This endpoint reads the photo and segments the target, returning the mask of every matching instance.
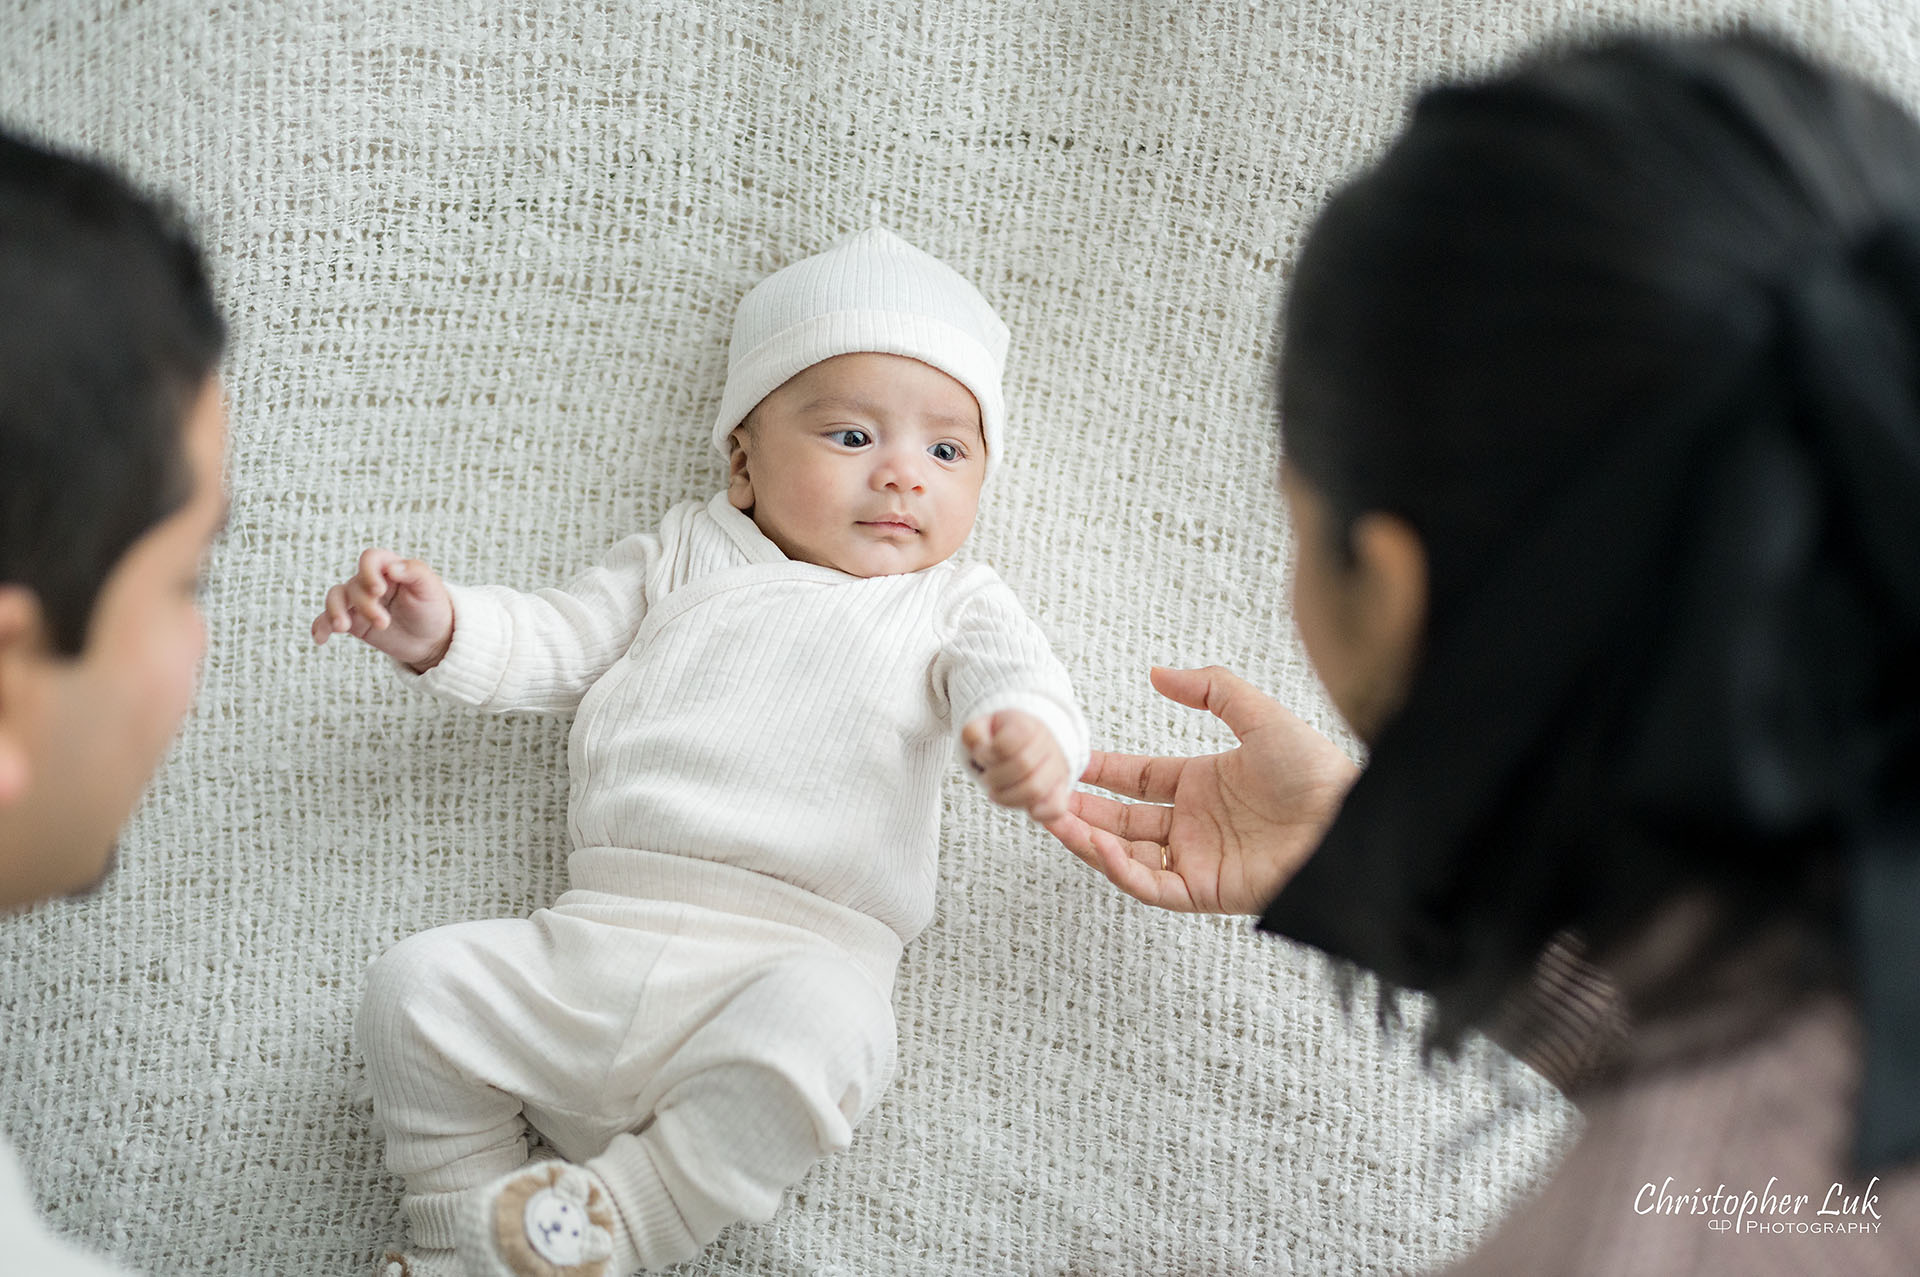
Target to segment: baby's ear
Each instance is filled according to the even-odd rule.
[[[727,492],[729,503],[741,512],[750,512],[755,504],[749,468],[748,428],[743,424],[732,431],[728,437],[729,448]]]

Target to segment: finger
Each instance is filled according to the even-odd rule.
[[[1014,797],[1021,794],[1030,799],[1033,795],[1027,791],[1035,775],[1034,769],[1026,765],[1021,760],[1013,759],[989,765],[982,774],[982,781],[991,797],[1004,805],[1025,805]]]
[[[345,586],[345,600],[349,609],[363,617],[375,628],[384,628],[391,618],[386,603],[389,588],[383,578],[371,585],[363,574],[356,574]]]
[[[1063,781],[1059,781],[1037,801],[1028,806],[1028,812],[1031,818],[1044,826],[1050,821],[1055,820],[1067,812],[1070,787]]]
[[[410,558],[395,560],[386,570],[386,575],[399,589],[403,589],[417,596],[424,596],[430,592],[430,582],[433,575],[432,569],[424,560]]]
[[[1128,840],[1118,839],[1112,833],[1089,824],[1076,813],[1070,803],[1067,813],[1044,823],[1047,829],[1065,848],[1091,867],[1103,872],[1101,847],[1120,848],[1129,859],[1133,853],[1123,850],[1129,846]],[[1149,849],[1143,847],[1141,855],[1157,866],[1161,863],[1161,848],[1156,844]]]
[[[335,633],[345,633],[350,628],[352,617],[352,608],[347,596],[347,591],[345,585],[335,585],[329,589],[325,601],[325,614],[330,629]]]
[[[1064,758],[1060,753],[1050,733],[1030,720],[1017,720],[1003,729],[997,730],[991,744],[1001,760],[1015,762],[1031,770],[1037,770],[1057,761],[1058,769],[1064,779]]]
[[[385,629],[391,622],[390,603],[397,590],[392,574],[394,569],[400,562],[399,557],[391,551],[375,549],[363,553],[356,579],[365,594],[367,608],[375,628]]]
[[[1048,833],[1070,852],[1074,851],[1076,843],[1083,839],[1090,839],[1091,829],[1073,810],[1070,803],[1061,813],[1041,822]]]
[[[986,718],[977,718],[964,725],[961,734],[961,743],[964,749],[978,761],[983,746],[988,743],[990,736],[990,720]]]
[[[1044,823],[1045,828],[1067,850],[1086,863],[1097,868],[1097,855],[1093,847],[1094,829],[1074,811],[1070,802],[1067,812]]]
[[[1126,894],[1154,906],[1189,913],[1199,909],[1183,877],[1166,867],[1169,853],[1164,841],[1152,838],[1127,838],[1088,822],[1085,816],[1089,808],[1097,814],[1126,805],[1078,792],[1071,792],[1066,813],[1042,822],[1047,831],[1071,853],[1099,872]],[[1143,807],[1139,811],[1150,812],[1156,809]]]
[[[976,758],[987,769],[1017,761],[1029,766],[1036,764],[1039,758],[1040,733],[1035,730],[1036,725],[1021,714],[1002,711],[977,721],[985,726],[984,744],[976,751]]]
[[[357,572],[342,584],[343,596],[350,606],[364,606],[368,603],[379,601],[388,591],[388,587],[383,578],[376,578],[370,581],[364,574]]]
[[[1148,842],[1131,842],[1094,830],[1091,835],[1094,866],[1118,888],[1144,903],[1179,912],[1193,912],[1197,907],[1183,878],[1165,867],[1164,846]]]
[[[1220,718],[1237,737],[1243,737],[1269,719],[1279,703],[1223,666],[1211,666],[1195,670],[1183,670],[1155,667],[1150,671],[1150,680],[1157,691],[1180,704],[1209,712]]]
[[[323,599],[322,609],[310,624],[309,633],[316,645],[324,645],[327,639],[335,632],[331,613],[327,600]]]
[[[1081,780],[1103,789],[1147,802],[1170,804],[1187,759],[1143,756],[1094,751]]]
[[[322,646],[336,634],[346,632],[350,623],[343,612],[337,621],[332,607],[327,607],[310,623],[310,635],[315,643]]]
[[[993,796],[999,805],[1031,814],[1035,806],[1059,787],[1045,784],[1030,778]]]
[[[1024,810],[1036,820],[1044,821],[1064,809],[1070,788],[1068,772],[1064,758],[1055,750],[1042,751],[1041,761],[1016,783],[1003,800],[1004,805]]]
[[[369,588],[384,592],[386,570],[399,559],[398,555],[388,549],[370,548],[363,552],[358,561],[355,576],[366,583]]]
[[[1050,787],[1068,780],[1065,759],[1048,733],[1036,733],[1017,750],[999,749],[1002,743],[997,737],[987,754],[999,748],[997,761],[988,756],[981,759],[987,764],[985,775],[990,784],[1006,785],[1015,783],[1025,776]]]
[[[994,743],[1004,750],[1011,752],[1026,748],[1043,734],[1043,730],[1037,720],[1024,713],[1013,711],[1001,711],[991,715],[990,726]]]
[[[1071,810],[1087,823],[1128,841],[1150,841],[1164,845],[1170,837],[1173,812],[1170,807],[1141,803],[1123,803],[1100,795],[1071,791],[1067,800]]]

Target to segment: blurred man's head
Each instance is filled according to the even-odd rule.
[[[192,699],[205,638],[195,596],[202,558],[224,519],[225,409],[215,374],[225,335],[200,255],[190,235],[169,213],[99,165],[53,153],[0,132],[0,910],[93,886],[108,868],[115,836],[156,768]]]

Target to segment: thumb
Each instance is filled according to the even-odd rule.
[[[1224,667],[1215,665],[1201,669],[1184,670],[1155,667],[1150,671],[1150,680],[1159,694],[1190,708],[1206,710],[1222,720],[1237,737],[1242,738],[1271,718],[1279,706],[1276,701]]]
[[[400,593],[407,594],[420,601],[429,601],[437,597],[443,588],[432,568],[425,561],[417,559],[405,559],[393,563],[387,570],[388,578]]]

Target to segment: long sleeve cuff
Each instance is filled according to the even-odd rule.
[[[409,686],[447,700],[471,706],[486,707],[495,699],[506,673],[511,652],[511,624],[505,608],[484,589],[449,585],[453,605],[454,627],[448,651],[435,667],[419,674],[397,660],[390,662],[399,677]]]

